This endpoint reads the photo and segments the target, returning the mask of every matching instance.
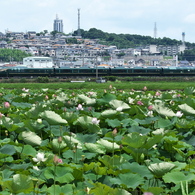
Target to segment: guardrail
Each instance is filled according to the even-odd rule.
[[[86,82],[84,81],[70,81],[74,83],[75,82]]]

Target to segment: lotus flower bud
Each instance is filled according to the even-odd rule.
[[[63,163],[62,159],[58,158],[55,154],[53,161],[55,165],[60,164],[58,163]]]
[[[61,143],[62,142],[62,138],[61,135],[58,139],[58,143]]]
[[[145,85],[143,89],[145,92],[147,89],[147,87]]]
[[[42,119],[37,119],[37,123],[42,124]]]
[[[113,136],[116,136],[117,134],[117,129],[115,128],[112,132]]]
[[[4,102],[4,106],[5,108],[9,108],[10,107],[10,103],[8,102]]]

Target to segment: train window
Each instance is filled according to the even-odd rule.
[[[111,72],[114,73],[126,73],[127,71],[127,69],[112,69]]]
[[[29,69],[29,73],[34,73],[34,69]]]
[[[161,69],[157,68],[153,67],[155,68],[151,68],[147,69],[147,72],[150,73],[157,73],[161,72]]]
[[[106,69],[98,69],[98,72],[101,73],[107,73],[108,70]],[[96,70],[95,69],[95,71],[96,71]]]
[[[72,73],[79,73],[79,70],[77,69],[72,69]]]
[[[117,72],[120,73],[126,73],[128,71],[125,69],[121,69],[119,70],[118,68]]]
[[[134,69],[134,73],[146,73],[148,71],[145,69]]]
[[[58,69],[59,73],[72,73],[72,69]]]
[[[126,69],[126,73],[132,73],[133,71],[133,69],[128,69],[130,68]]]
[[[79,69],[79,73],[92,73],[94,71],[91,69]]]

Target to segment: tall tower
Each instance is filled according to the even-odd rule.
[[[182,45],[185,45],[185,32],[182,32]]]
[[[56,19],[54,21],[53,30],[59,32],[63,33],[63,21],[58,18],[58,15],[56,15]]]
[[[78,26],[77,35],[80,36],[81,36],[80,25],[80,9],[78,9]]]
[[[157,30],[156,21],[154,24],[154,37],[156,40],[157,36]]]

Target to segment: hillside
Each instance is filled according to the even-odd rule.
[[[92,28],[87,31],[81,29],[81,36],[84,38],[95,39],[99,39],[101,44],[102,43],[108,45],[116,45],[119,49],[122,48],[126,48],[142,46],[154,44],[157,45],[181,45],[182,43],[182,41],[181,40],[171,39],[166,37],[162,38],[156,38],[156,39],[149,36],[136,35],[128,34],[119,34],[103,32],[104,31],[94,28]],[[195,43],[192,43],[186,42],[186,46],[190,48],[195,48]],[[75,31],[73,35],[77,35],[77,31]]]

